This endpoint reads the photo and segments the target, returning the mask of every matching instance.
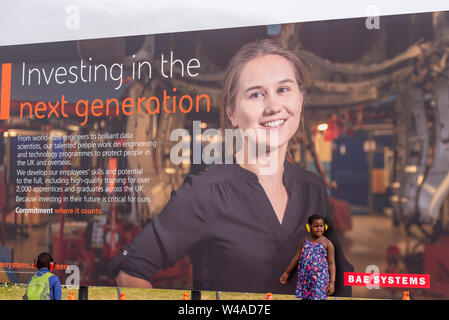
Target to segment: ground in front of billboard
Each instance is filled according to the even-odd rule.
[[[191,291],[181,290],[153,289],[121,288],[120,292],[125,294],[126,300],[183,300],[185,292],[190,300],[191,296]],[[119,300],[119,295],[116,287],[89,287],[88,296],[90,300]],[[21,300],[25,292],[25,285],[13,284],[0,285],[0,300]],[[218,292],[218,298],[222,300],[267,300],[267,294],[231,292]],[[217,300],[217,292],[213,291],[201,291],[201,300]],[[293,295],[284,295],[272,294],[270,300],[297,300]],[[66,287],[62,287],[62,300],[69,300],[69,291],[75,291],[75,299],[78,299],[78,290],[70,290]],[[351,298],[329,297],[329,300],[366,300],[361,298]]]

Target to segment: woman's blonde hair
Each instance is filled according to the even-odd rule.
[[[299,56],[290,50],[285,48],[276,42],[270,39],[265,39],[246,44],[240,48],[230,61],[227,68],[222,93],[222,101],[220,111],[220,125],[223,130],[226,129],[232,128],[232,124],[227,115],[226,110],[227,106],[234,112],[238,81],[241,70],[245,64],[255,58],[267,55],[278,55],[284,57],[291,63],[295,73],[298,87],[304,95],[308,79],[308,74],[305,66],[302,60]]]

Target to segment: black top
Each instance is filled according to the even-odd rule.
[[[292,272],[286,285],[281,285],[279,279],[296,253],[301,239],[306,235],[305,226],[308,217],[313,214],[319,214],[326,217],[330,229],[324,235],[335,244],[336,272],[335,296],[351,296],[351,288],[343,286],[343,273],[353,271],[353,267],[346,260],[341,250],[337,237],[332,228],[330,207],[326,191],[321,179],[317,175],[286,162],[283,181],[289,195],[289,201],[281,225],[269,200],[256,175],[237,164],[212,165],[207,171],[187,177],[182,186],[171,194],[171,198],[161,213],[155,217],[132,242],[110,265],[110,277],[114,277],[121,270],[130,275],[150,281],[153,275],[161,268],[165,269],[172,266],[187,253],[190,257],[193,268],[193,289],[217,291],[266,292],[294,294],[298,271]]]

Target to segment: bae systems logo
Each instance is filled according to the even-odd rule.
[[[10,118],[10,107],[11,85],[11,79],[12,63],[3,63],[1,66],[1,74],[0,109],[0,120],[6,120]]]

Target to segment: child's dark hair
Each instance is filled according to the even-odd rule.
[[[322,216],[317,214],[315,214],[308,217],[308,224],[311,225],[312,225],[313,221],[318,220],[323,220],[324,223],[326,223],[326,219]]]
[[[48,253],[47,252],[44,252],[40,253],[36,261],[36,265],[38,269],[46,267],[47,268],[51,267],[50,266],[50,264],[53,260],[52,256]]]

